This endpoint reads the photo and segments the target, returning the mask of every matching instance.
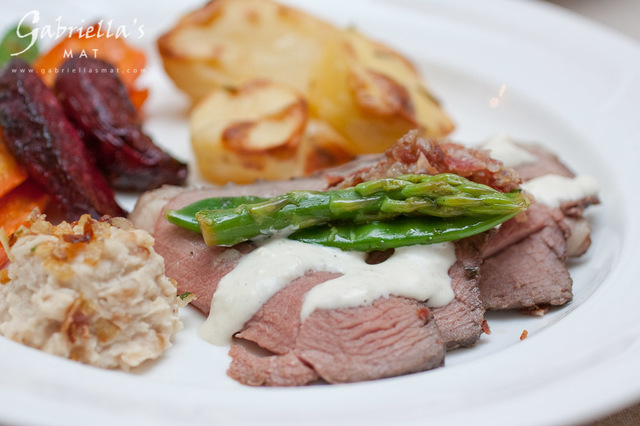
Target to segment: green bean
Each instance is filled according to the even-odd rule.
[[[422,218],[403,217],[387,222],[373,222],[361,224],[347,223],[321,225],[300,230],[288,235],[289,239],[354,251],[376,251],[418,244],[431,244],[459,240],[486,231],[511,218],[514,214],[490,216],[462,216],[451,218],[426,217]]]
[[[180,209],[170,210],[165,211],[165,217],[169,222],[187,229],[200,233],[200,227],[196,218],[196,212],[207,209],[211,210],[220,209],[228,209],[237,207],[244,204],[261,202],[266,200],[266,198],[251,196],[241,196],[239,197],[227,197],[211,198],[200,200]]]

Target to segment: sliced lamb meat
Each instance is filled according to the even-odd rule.
[[[378,299],[368,306],[329,310],[316,310],[302,323],[294,351],[298,357],[311,365],[321,378],[331,383],[353,382],[394,376],[427,370],[443,365],[445,350],[445,345],[437,326],[429,311],[422,303],[404,298],[391,297]]]
[[[591,228],[588,220],[583,217],[584,210],[590,205],[599,204],[599,199],[595,197],[587,197],[575,202],[563,203],[560,208],[564,215],[564,222],[569,231],[569,235],[567,239],[567,257],[578,257],[586,253],[591,244]]]
[[[569,232],[563,226],[563,222],[564,216],[560,210],[551,208],[543,204],[534,203],[524,212],[510,220],[502,224],[500,228],[490,231],[481,247],[481,255],[484,260],[496,254],[507,249],[511,246],[518,243],[548,226],[555,227],[560,227],[563,233]]]
[[[335,176],[332,181],[335,187],[349,187],[365,181],[408,174],[420,173],[425,174],[454,173],[476,182],[484,184],[505,192],[518,188],[521,181],[518,175],[514,170],[491,158],[486,150],[469,148],[452,142],[439,142],[435,140],[419,138],[417,132],[413,131],[408,133],[385,152],[385,157],[374,164],[363,168],[343,178]]]
[[[487,310],[519,309],[545,305],[561,305],[572,300],[572,281],[566,264],[567,252],[567,240],[570,231],[565,222],[565,217],[561,211],[539,203],[533,203],[527,211],[506,222],[500,228],[489,232],[486,243],[482,246],[481,253],[484,260],[481,268],[480,289],[482,301]]]
[[[539,203],[532,204],[527,211],[505,223],[498,229],[491,231],[482,252],[484,260],[481,270],[480,290],[485,307],[489,310],[529,308],[537,306],[565,304],[572,299],[572,282],[566,263],[567,256],[578,256],[586,252],[591,242],[589,224],[583,216],[584,209],[590,205],[599,203],[597,197],[587,197],[580,200],[565,203],[558,208],[551,208]],[[531,153],[536,160],[514,167],[525,182],[549,174],[573,177],[573,172],[560,161],[557,156],[541,147],[534,145],[516,144]]]
[[[567,257],[579,257],[586,253],[591,245],[591,228],[587,219],[581,217],[579,218],[565,216],[564,223],[570,231],[569,236],[566,241],[567,243]]]
[[[318,379],[317,373],[310,367],[302,361],[292,352],[282,355],[260,356],[247,350],[245,347],[238,344],[232,344],[229,353],[232,359],[230,366],[227,372],[228,375],[241,383],[252,386],[299,386],[307,384]]]
[[[517,309],[545,305],[562,305],[572,299],[572,281],[566,264],[568,231],[561,212],[556,209],[552,209],[540,204],[533,204],[527,212],[503,224],[499,230],[491,233],[488,242],[482,251],[484,259],[481,269],[480,290],[482,300],[487,310]]]
[[[268,300],[236,336],[256,343],[261,347],[277,354],[285,354],[294,348],[299,334],[301,325],[300,314],[305,294],[315,286],[341,275],[339,274],[324,272],[308,272],[307,274],[294,280],[286,287],[278,292]]]
[[[544,305],[563,305],[572,299],[572,281],[565,263],[566,257],[566,241],[563,233],[558,225],[548,225],[533,234],[486,259],[482,267],[480,288],[482,299],[486,308],[494,310],[523,308]]]
[[[456,256],[458,260],[449,270],[455,297],[453,301],[445,306],[430,309],[442,334],[442,338],[449,350],[454,348],[472,346],[480,336],[485,309],[480,298],[478,272],[481,260],[477,247],[482,243],[483,238],[461,240],[456,243]],[[301,327],[300,312],[305,294],[316,285],[340,275],[324,272],[310,272],[294,281],[268,300],[247,324],[237,337],[252,341],[264,348],[278,354],[286,353],[294,348]]]
[[[185,191],[185,188],[171,185],[166,185],[159,188],[143,193],[139,198],[134,209],[131,213],[128,218],[137,228],[146,230],[153,235],[155,230],[155,226],[156,220],[160,215],[166,204],[174,197]]]
[[[583,213],[586,208],[593,204],[599,204],[597,197],[587,197],[580,200],[564,203],[560,208],[565,217],[564,221],[567,232],[568,243],[567,252],[567,257],[576,257],[585,253],[588,249],[591,243],[590,234],[590,226],[587,220],[583,218]],[[526,181],[549,174],[553,174],[568,177],[575,177],[574,173],[565,165],[562,163],[558,157],[541,146],[535,145],[516,144],[521,148],[526,150],[535,157],[535,161],[522,164],[514,167],[521,177],[523,181]]]
[[[592,205],[595,205],[601,203],[597,197],[586,197],[579,200],[572,201],[564,203],[560,205],[560,209],[566,217],[567,216],[577,218],[582,216],[586,208]]]
[[[203,242],[202,237],[190,231],[182,229],[166,231],[162,229],[158,231],[154,248],[165,260],[166,275],[176,280],[177,284],[178,294],[188,292],[197,296],[190,304],[205,314],[209,314],[211,299],[219,281],[235,267],[242,257],[250,252],[256,247],[252,244],[246,243],[237,245],[232,248],[220,247],[209,247]],[[168,233],[171,239],[166,239]],[[174,236],[180,240],[173,240]]]
[[[233,347],[230,352],[232,361],[228,374],[246,384],[270,384],[289,381],[289,377],[280,377],[276,374],[283,369],[280,365],[298,365],[293,360],[293,354],[302,365],[308,365],[323,379],[331,383],[342,383],[376,379],[432,369],[444,364],[445,344],[429,310],[422,303],[404,298],[391,297],[378,299],[368,306],[314,311],[301,325],[298,318],[299,330],[290,348],[281,354],[262,358],[254,355],[252,359],[256,363],[247,363],[247,353]],[[270,346],[268,337],[253,333],[251,337],[256,339],[260,345]],[[316,379],[309,375],[309,381]],[[242,337],[249,337],[244,332]],[[299,316],[299,311],[293,314]]]
[[[535,157],[535,161],[531,162],[527,162],[514,167],[523,181],[527,181],[537,177],[549,174],[554,174],[569,177],[573,177],[574,173],[566,166],[562,163],[556,155],[541,146],[533,144],[515,144],[527,151]]]
[[[445,306],[431,309],[437,324],[442,334],[448,351],[459,347],[469,347],[474,345],[482,333],[482,325],[484,318],[485,308],[481,298],[479,289],[480,277],[479,271],[481,263],[481,258],[477,247],[481,246],[484,242],[484,236],[479,236],[457,241],[456,246],[456,252],[457,262],[450,268],[449,273],[452,279],[452,287],[456,298],[452,302]]]

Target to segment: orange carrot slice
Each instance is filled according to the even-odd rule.
[[[146,57],[144,52],[131,46],[121,37],[117,38],[114,36],[108,37],[104,34],[97,38],[99,26],[95,24],[83,34],[93,34],[90,38],[82,37],[76,32],[70,37],[66,37],[44,54],[38,57],[33,64],[33,68],[41,73],[43,79],[48,86],[52,87],[56,77],[56,72],[62,72],[60,66],[71,55],[77,57],[82,55],[97,58],[109,62],[119,71],[118,75],[128,91],[134,105],[139,109],[147,98],[147,89],[137,89],[135,85],[136,79],[145,71]]]
[[[29,216],[35,207],[43,211],[49,202],[49,196],[43,190],[30,180],[28,180],[4,196],[0,200],[0,225],[10,237],[21,225],[28,223]],[[0,268],[7,260],[7,256],[3,248],[0,245]]]
[[[0,127],[0,197],[1,197],[8,193],[26,180],[27,175],[23,168],[19,165],[11,154],[2,140],[2,132]]]

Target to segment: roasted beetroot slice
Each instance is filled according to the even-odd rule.
[[[154,144],[150,137],[143,132],[142,124],[114,67],[106,62],[91,58],[70,58],[60,67],[63,71],[77,69],[76,73],[68,72],[60,73],[55,82],[54,90],[68,117],[79,131],[86,145],[93,153],[98,165],[114,188],[121,190],[144,191],[158,187],[164,184],[182,185],[187,177],[187,166],[169,155]]]
[[[33,179],[49,193],[57,207],[67,220],[74,220],[87,213],[96,218],[106,215],[115,216],[122,216],[126,213],[119,207],[114,198],[114,193],[94,163],[77,131],[67,119],[53,92],[45,85],[34,70],[21,60],[15,59],[6,65],[0,73],[0,124],[3,129],[3,138],[8,148],[14,156],[25,168]]]

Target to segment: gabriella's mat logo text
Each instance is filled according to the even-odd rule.
[[[59,40],[63,38],[68,38],[77,37],[81,39],[102,38],[127,38],[134,37],[140,40],[144,35],[144,24],[138,24],[138,19],[134,18],[131,25],[114,25],[113,20],[106,21],[102,19],[92,24],[84,25],[84,20],[80,21],[82,25],[65,25],[61,15],[55,19],[53,24],[39,25],[41,18],[38,10],[32,10],[24,15],[17,26],[16,31],[16,35],[22,39],[26,39],[29,43],[26,48],[19,52],[12,53],[11,56],[16,56],[24,53],[33,47],[38,40],[49,39]],[[79,57],[97,57],[99,49],[83,49],[79,51],[75,51],[68,49],[63,52],[65,58],[70,58],[76,55]]]

